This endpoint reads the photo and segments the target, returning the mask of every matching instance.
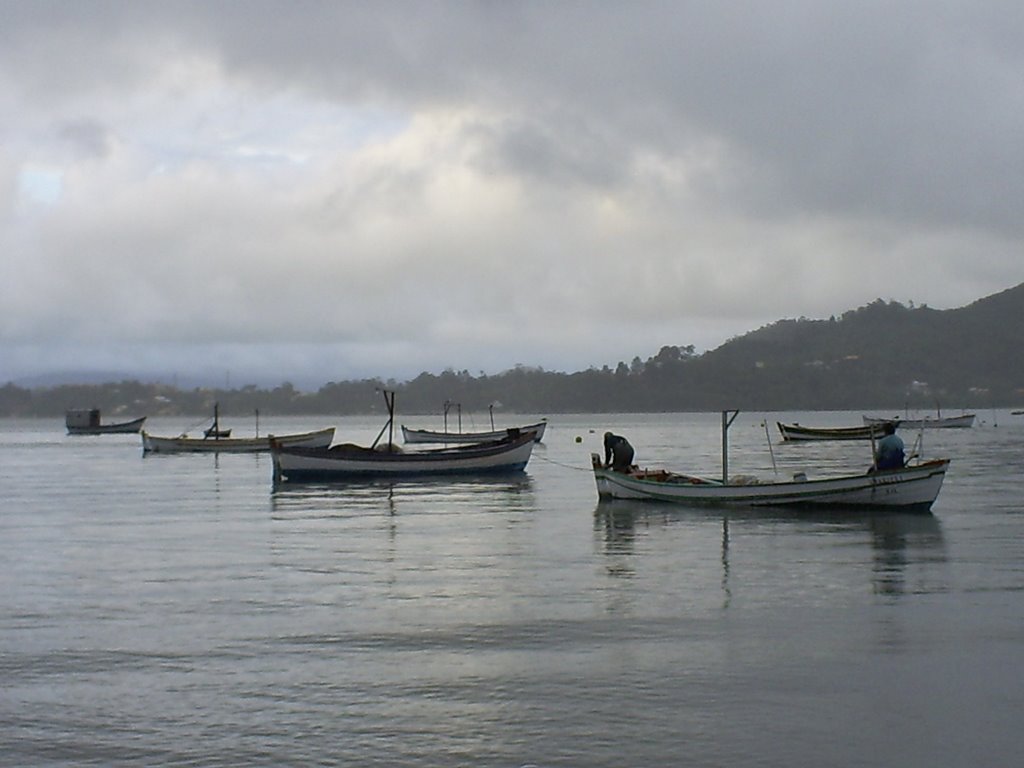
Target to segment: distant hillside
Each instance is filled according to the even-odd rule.
[[[987,400],[1014,401],[1024,400],[1024,283],[961,308],[946,311],[877,301],[829,320],[782,320],[733,340],[696,360],[700,381],[726,383],[744,379],[741,389],[750,397],[759,391],[773,401],[806,407],[855,407],[868,403],[892,402],[894,398],[939,402],[951,407],[965,403],[992,404]]]
[[[194,388],[128,381],[28,389],[11,384],[0,388],[0,416],[59,416],[66,407],[96,406],[111,414],[207,414],[218,401],[223,413],[368,413],[380,410],[380,388],[395,388],[401,414],[437,413],[445,400],[460,403],[465,412],[486,413],[490,405],[500,403],[508,412],[537,414],[567,412],[665,412],[738,408],[750,411],[875,408],[946,409],[1024,406],[1024,284],[957,309],[941,311],[880,300],[826,320],[782,320],[727,342],[715,350],[697,356],[692,345],[663,347],[649,359],[568,374],[521,367],[497,375],[474,377],[467,372],[423,373],[405,384],[372,380],[326,383],[315,392],[298,391],[286,383],[268,390],[249,385],[239,388]]]

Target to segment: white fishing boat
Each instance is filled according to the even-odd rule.
[[[406,450],[393,443],[394,392],[383,392],[390,416],[374,443],[368,447],[351,444],[341,444],[319,449],[290,446],[275,440],[271,442],[275,483],[311,481],[340,481],[362,478],[397,478],[421,476],[470,475],[522,472],[527,465],[535,443],[535,433],[514,428],[506,431],[500,440],[432,449]],[[379,443],[385,431],[389,433],[387,443]]]
[[[423,429],[413,429],[402,424],[401,428],[404,442],[410,444],[458,444],[493,441],[502,439],[507,435],[508,429],[477,432],[434,431]],[[536,423],[515,427],[521,432],[533,432],[535,442],[541,442],[548,422],[543,420]]]
[[[883,434],[884,424],[889,422],[883,422],[860,426],[829,428],[821,428],[807,427],[796,423],[788,425],[777,421],[777,426],[785,441],[822,441],[869,440],[873,437],[880,438]]]
[[[252,437],[230,437],[232,430],[220,428],[219,405],[215,403],[212,424],[203,431],[203,437],[191,437],[186,433],[176,436],[158,436],[142,431],[143,453],[249,453],[270,451],[272,438],[286,445],[294,445],[308,447],[328,447],[333,441],[335,428],[331,427],[313,431],[292,434],[259,436],[259,411],[255,411],[256,419],[256,435]]]
[[[723,476],[721,480],[704,478],[661,469],[633,469],[627,473],[604,468],[599,454],[592,454],[592,467],[600,499],[632,499],[720,506],[807,506],[845,509],[928,511],[937,497],[950,461],[946,459],[936,459],[901,468],[811,479],[800,473],[791,479],[760,482],[750,478],[729,480],[727,430],[738,412],[723,412],[722,430],[723,446]]]
[[[404,442],[408,444],[456,444],[500,440],[506,435],[507,429],[496,429],[494,423],[493,404],[489,406],[490,430],[474,431],[462,431],[462,421],[461,404],[446,399],[443,405],[443,430],[416,429],[401,425]],[[541,443],[548,421],[544,419],[539,422],[515,427],[523,432],[530,431],[535,432],[535,441]],[[448,425],[449,413],[453,407],[457,412],[457,425],[450,430]]]
[[[270,451],[272,442],[287,446],[298,446],[310,448],[326,448],[333,442],[335,427],[331,427],[308,432],[257,437],[189,437],[185,435],[174,437],[156,436],[143,431],[142,436],[143,449],[145,453],[249,453]]]
[[[957,428],[971,428],[976,418],[976,414],[962,414],[957,416],[945,417],[938,414],[934,417],[915,418],[903,417],[882,418],[863,415],[862,420],[865,425],[877,425],[889,422],[895,423],[898,428],[911,430],[918,429]]]

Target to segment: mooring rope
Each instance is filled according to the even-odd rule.
[[[581,467],[567,464],[548,458],[544,456],[540,456],[535,454],[533,459],[543,461],[568,469],[585,472],[591,472],[593,467]]]

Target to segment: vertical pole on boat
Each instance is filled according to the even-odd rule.
[[[767,420],[762,421],[765,431],[773,467],[773,472],[777,478],[777,474],[778,476],[776,461],[775,457]]]
[[[722,481],[723,485],[728,485],[728,431],[731,425],[739,413],[739,410],[722,410]]]
[[[215,402],[214,411],[214,417],[213,432],[215,440],[220,438],[219,421],[219,403]]]
[[[259,436],[259,409],[255,409],[255,420],[256,424],[255,429],[257,439]]]
[[[458,419],[458,431],[460,435],[462,432],[461,409],[461,402],[456,404]]]
[[[392,453],[394,444],[393,438],[394,404],[395,394],[392,390],[390,393],[390,399],[388,399],[388,393],[385,391],[385,397],[387,404],[389,416],[388,421],[388,427],[389,431],[388,438],[389,442],[388,451]]]
[[[722,481],[723,485],[728,485],[728,425],[727,421],[728,411],[723,410],[721,414],[722,418]]]
[[[448,414],[452,404],[451,400],[445,400],[443,406],[443,413],[444,433],[447,434],[448,430],[447,422]]]
[[[392,452],[394,448],[393,439],[393,429],[394,401],[395,395],[394,391],[376,389],[380,391],[384,397],[388,413],[388,418],[387,422],[378,434],[371,446],[371,450],[376,448],[386,429],[388,432],[388,452]]]
[[[494,409],[493,403],[489,405],[490,424],[490,428],[493,433],[494,430],[493,407]]]

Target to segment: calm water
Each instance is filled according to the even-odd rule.
[[[950,766],[1014,764],[1024,752],[1024,417],[997,412],[973,429],[929,432],[924,452],[955,459],[932,515],[840,516],[826,514],[728,513],[628,503],[598,504],[587,459],[606,427],[626,435],[637,449],[637,462],[714,475],[720,473],[719,415],[554,416],[524,475],[515,479],[294,487],[273,491],[269,456],[142,456],[138,436],[67,437],[59,421],[0,421],[0,762],[6,765],[666,766]],[[859,423],[860,414],[741,414],[730,433],[732,471],[763,476],[867,466],[866,444],[781,445],[774,420],[836,426]],[[261,431],[285,432],[337,423],[345,440],[371,442],[381,423],[372,419],[262,419]],[[150,420],[154,433],[175,435],[189,424],[186,420]],[[413,426],[435,426],[431,419],[406,419]],[[762,422],[771,424],[771,451]]]

